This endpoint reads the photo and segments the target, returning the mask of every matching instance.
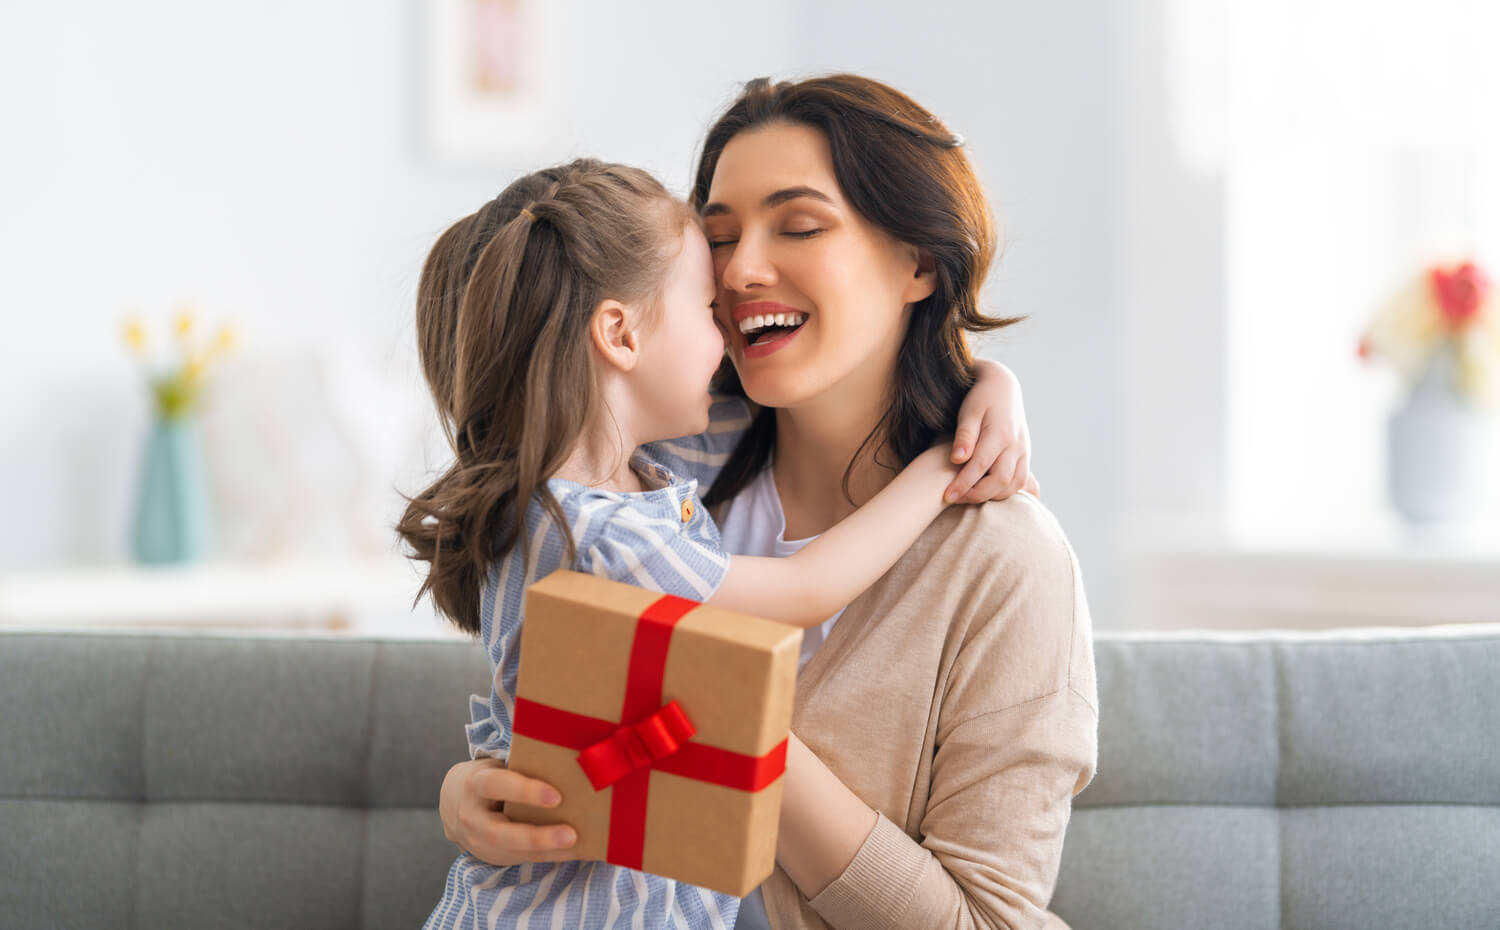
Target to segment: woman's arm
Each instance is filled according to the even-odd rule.
[[[950,733],[933,762],[933,771],[947,770],[931,782],[917,840],[866,805],[854,809],[847,786],[805,745],[795,755],[790,744],[777,847],[778,862],[810,906],[835,930],[902,930],[909,927],[961,930],[990,930],[1043,925],[1055,885],[1072,799],[1092,775],[1097,713],[1082,695],[1067,690],[1046,696],[1034,706],[968,721]],[[838,824],[826,816],[830,808],[846,811]]]
[[[857,668],[825,675],[793,721],[806,746],[789,745],[777,854],[784,876],[766,886],[767,908],[795,921],[799,906],[838,930],[896,930],[913,927],[995,930],[1045,924],[1073,798],[1095,770],[1097,718],[1090,625],[1077,565],[1060,534],[1034,503],[990,506],[947,515],[934,530],[942,544],[917,543],[913,559],[897,566],[843,622],[880,622],[876,631],[842,659]],[[923,704],[904,716],[881,708],[881,689],[935,694],[931,717]],[[938,643],[964,643],[951,658],[936,659]],[[901,678],[900,657],[907,657],[918,676]],[[938,675],[943,687],[932,693],[928,674]],[[936,720],[936,730],[921,734],[922,720]]]
[[[803,627],[819,625],[858,596],[888,570],[947,505],[942,493],[958,468],[950,463],[947,445],[939,445],[918,456],[876,496],[793,555],[784,558],[732,556],[725,577],[708,602],[718,606]]]

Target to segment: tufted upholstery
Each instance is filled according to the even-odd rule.
[[[64,928],[415,928],[436,900],[452,854],[432,808],[446,765],[463,757],[466,696],[489,686],[483,651],[469,643],[378,642],[305,638],[19,633],[0,633],[0,926]],[[1100,637],[1097,648],[1102,713],[1099,776],[1077,800],[1053,908],[1078,930],[1206,928],[1500,927],[1500,629],[1482,627],[1373,635],[1219,639]]]
[[[1096,644],[1101,714],[1099,774],[1075,804],[1053,908],[1076,928],[1190,928],[1358,928],[1387,927],[1500,928],[1500,627],[1451,628],[1424,631],[1222,638],[1103,638]]]
[[[466,757],[467,694],[489,691],[484,651],[472,644],[140,635],[8,634],[0,639],[0,926],[64,928],[417,928],[437,900],[455,848],[444,840],[435,810],[438,787],[449,764]]]

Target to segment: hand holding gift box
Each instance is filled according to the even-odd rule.
[[[556,786],[564,800],[549,810],[508,802],[505,815],[526,823],[568,823],[577,830],[577,858],[604,860],[742,897],[760,884],[773,870],[787,737],[794,697],[801,632],[798,628],[579,573],[558,570],[528,589],[509,768]]]

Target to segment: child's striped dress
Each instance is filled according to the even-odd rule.
[[[630,494],[601,490],[558,479],[547,482],[570,524],[578,550],[573,569],[700,601],[717,589],[728,566],[714,522],[695,496],[700,482],[711,482],[749,420],[744,404],[735,398],[714,403],[710,430],[701,436],[643,447],[637,466],[655,490]],[[596,860],[494,867],[465,853],[450,868],[443,898],[425,923],[432,930],[454,928],[589,928],[593,930],[679,928],[726,930],[734,925],[740,899]],[[529,585],[564,565],[564,534],[535,500],[527,511],[530,563],[523,564],[518,548],[491,569],[482,604],[482,638],[497,676],[489,699],[471,697],[471,723],[467,729],[471,755],[508,758],[525,590]]]

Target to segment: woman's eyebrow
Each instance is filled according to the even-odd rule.
[[[763,208],[770,209],[799,198],[807,198],[831,205],[835,205],[833,199],[815,188],[807,186],[796,186],[775,191],[764,198],[762,202]],[[705,218],[732,213],[727,204],[714,202],[705,205],[700,215]]]

